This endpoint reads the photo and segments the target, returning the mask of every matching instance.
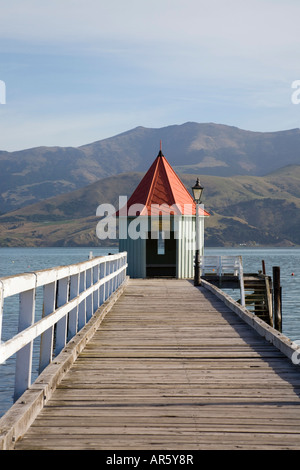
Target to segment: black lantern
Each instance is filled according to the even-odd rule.
[[[196,243],[195,260],[194,283],[195,286],[200,286],[201,284],[200,258],[199,243],[200,238],[199,235],[199,203],[200,205],[203,189],[203,187],[201,186],[199,178],[197,178],[196,183],[192,188],[194,199],[196,203]]]
[[[202,194],[203,190],[203,187],[201,186],[199,178],[197,178],[196,183],[192,188],[194,199],[197,204],[199,204],[201,201]]]

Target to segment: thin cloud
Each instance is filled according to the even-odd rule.
[[[14,0],[1,5],[1,37],[6,38],[36,41],[42,41],[46,46],[47,43],[71,45],[77,42],[89,46],[92,40],[102,39],[142,44],[153,43],[170,44],[179,43],[183,44],[196,42],[203,47],[213,44],[222,44],[234,46],[234,50],[238,49],[255,50],[258,45],[262,47],[292,46],[299,42],[298,21],[300,10],[299,2],[284,0],[254,0],[250,2],[246,0],[212,0],[208,2],[203,0],[126,0],[111,0],[107,1],[91,0],[80,1],[74,0],[53,0],[49,3],[38,0]],[[261,53],[261,49],[255,52]]]

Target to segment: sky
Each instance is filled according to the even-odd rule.
[[[293,100],[293,83],[300,79],[300,0],[294,0],[21,0],[0,0],[0,150],[12,151],[39,146],[79,146],[110,137],[139,126],[157,128],[188,122],[215,122],[253,131],[268,132],[300,128],[300,100]]]

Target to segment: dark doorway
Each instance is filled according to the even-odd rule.
[[[146,241],[146,277],[176,277],[176,240],[174,237],[174,232],[170,232],[168,235],[170,234],[169,238],[163,239],[160,232],[159,239],[151,239],[151,232],[148,233],[148,238]]]

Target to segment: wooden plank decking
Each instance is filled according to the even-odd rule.
[[[130,280],[128,287],[104,320],[92,339],[73,365],[27,433],[16,445],[16,449],[53,449],[166,450],[171,449],[192,450],[215,449],[300,449],[300,379],[299,366],[295,366],[280,352],[260,336],[211,293],[204,288],[196,289],[190,281],[161,280]]]

